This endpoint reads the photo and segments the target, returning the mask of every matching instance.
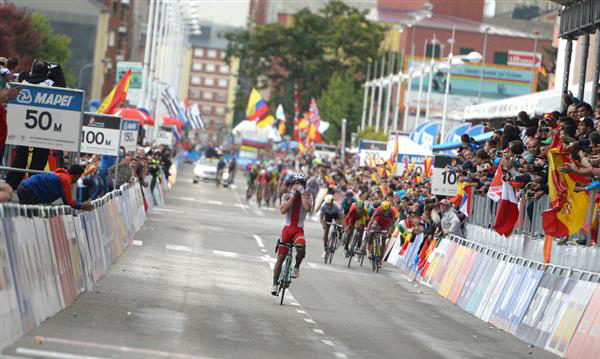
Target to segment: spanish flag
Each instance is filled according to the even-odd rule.
[[[115,108],[125,102],[127,95],[128,90],[131,79],[131,69],[129,69],[120,79],[118,83],[104,100],[99,108],[98,107],[97,113],[104,114],[112,114]]]
[[[266,102],[255,88],[253,88],[250,94],[247,106],[247,120],[252,121],[261,120],[267,116],[269,109]]]
[[[547,157],[549,162],[548,184],[551,208],[542,213],[542,223],[545,234],[555,237],[563,237],[571,235],[575,233],[582,228],[586,220],[589,203],[589,195],[585,192],[574,192],[575,182],[586,184],[590,182],[587,178],[570,173],[566,174],[560,173],[559,170],[564,164],[571,161],[567,155],[560,153],[560,148],[554,148],[548,151]]]

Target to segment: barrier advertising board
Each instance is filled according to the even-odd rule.
[[[120,146],[125,148],[125,152],[134,152],[137,147],[138,134],[140,123],[135,120],[121,119],[121,127]]]
[[[580,319],[574,334],[569,344],[566,353],[566,358],[592,359],[596,359],[600,350],[600,285],[596,285],[596,287],[581,318]]]
[[[432,181],[431,188],[432,194],[436,195],[455,196],[458,188],[458,176],[453,172],[447,171],[445,167],[452,165],[452,163],[458,161],[456,157],[445,155],[435,155],[433,160],[432,173]]]
[[[465,282],[462,290],[457,301],[457,305],[463,309],[465,309],[468,302],[475,289],[475,287],[483,274],[488,263],[491,259],[491,257],[481,253],[477,253],[477,258]]]
[[[81,136],[81,152],[85,153],[114,156],[117,156],[119,151],[121,118],[122,117],[116,116],[84,112]]]
[[[7,121],[8,131],[6,144],[18,145],[77,152],[80,147],[80,133],[82,117],[84,92],[81,90],[40,86],[17,83],[11,83],[11,87],[22,87],[21,91],[17,97],[8,101],[7,112]]]

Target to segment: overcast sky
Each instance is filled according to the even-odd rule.
[[[208,20],[215,23],[226,25],[245,27],[249,9],[249,0],[196,0],[194,1],[203,4],[197,7],[200,11],[199,20]]]

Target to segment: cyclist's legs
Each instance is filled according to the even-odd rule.
[[[344,236],[344,246],[347,251],[348,249],[349,243],[354,233],[354,226],[353,226],[350,224],[348,224],[345,229]]]
[[[330,226],[331,225],[327,224],[329,222],[327,217],[325,217],[325,220],[326,224],[323,233],[323,245],[325,250],[327,248],[328,238],[329,234]]]

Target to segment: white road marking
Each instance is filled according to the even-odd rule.
[[[307,262],[307,265],[311,268],[315,269],[318,268],[318,264],[317,266],[316,264],[311,262]]]
[[[234,257],[238,257],[239,255],[238,253],[232,252],[227,251],[213,250],[213,254],[220,256],[234,258]]]
[[[178,213],[182,213],[185,211],[172,209],[166,208],[156,207],[153,209],[159,212],[169,212]]]
[[[335,352],[335,356],[338,358],[342,359],[346,359],[348,358],[346,354],[338,352]]]
[[[101,357],[88,356],[84,355],[80,355],[58,352],[50,351],[33,349],[23,348],[20,347],[15,350],[17,354],[27,355],[44,358],[49,358],[72,359],[101,359]]]
[[[224,203],[221,201],[209,200],[208,203],[211,204],[217,205],[221,205]]]
[[[137,240],[133,240],[132,243],[132,245],[137,246],[141,246],[143,245],[143,241]]]
[[[188,246],[176,245],[168,244],[164,247],[168,250],[181,251],[187,252],[191,252],[192,251],[191,248],[187,247]]]
[[[264,245],[261,239],[258,235],[254,234],[253,236],[257,243],[259,247],[264,248]]]
[[[314,320],[313,320],[309,318],[304,318],[304,321],[311,324],[315,324]]]
[[[266,207],[265,210],[270,211],[274,211],[277,209],[270,207]]]
[[[229,187],[234,194],[238,203],[239,204],[243,207],[241,207],[245,212],[249,212],[247,210],[248,206],[243,204],[236,190],[235,191],[231,185],[230,187]]]
[[[238,203],[234,204],[235,207],[238,207],[242,209],[246,209],[250,207],[249,206],[244,204]]]
[[[263,252],[267,252],[267,250],[263,248],[263,249],[260,250]]]
[[[334,343],[330,340],[322,339],[322,342],[327,345],[330,346],[334,346]]]
[[[236,184],[232,184],[231,183],[230,188],[235,189],[237,188],[237,185]]]
[[[315,333],[323,335],[324,333],[324,331],[320,329],[316,329],[316,328],[312,330],[315,332]]]
[[[296,310],[297,313],[303,314],[307,313],[303,310]]]

